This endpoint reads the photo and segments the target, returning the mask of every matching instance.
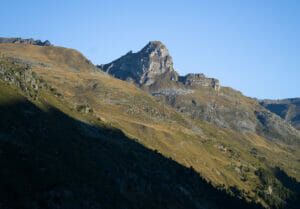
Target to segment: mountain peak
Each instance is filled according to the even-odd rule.
[[[164,44],[163,44],[159,41],[151,41],[139,52],[141,53],[145,53],[151,55],[164,57],[166,56],[170,56],[168,50]]]
[[[143,49],[136,53],[128,53],[120,58],[106,65],[99,66],[101,70],[105,71],[111,74],[115,77],[132,83],[136,83],[140,85],[144,85],[148,86],[155,82],[155,78],[160,75],[164,74],[168,72],[174,72],[172,58],[169,53],[165,45],[164,45],[159,41],[150,41]]]
[[[160,41],[149,41],[149,43],[145,46],[147,47],[148,46],[159,47],[163,46],[164,47],[166,46]]]
[[[142,49],[149,49],[147,50],[151,49],[149,50],[153,49],[151,50],[155,49],[164,48],[166,49],[166,47],[162,42],[158,41],[149,41],[148,44]]]
[[[158,41],[150,41],[146,46],[136,53],[129,52],[120,58],[108,64],[97,66],[102,70],[109,73],[115,77],[129,82],[147,86],[154,84],[157,79],[160,78],[173,81],[179,81],[185,85],[192,86],[213,87],[217,91],[220,87],[218,79],[207,78],[202,74],[189,74],[185,76],[181,76],[174,70],[173,66],[173,62],[168,50],[162,42]]]

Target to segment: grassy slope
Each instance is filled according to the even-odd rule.
[[[46,67],[51,68],[59,69],[68,71],[72,71],[79,72],[77,71],[85,72],[89,72],[97,70],[97,68],[79,52],[75,50],[61,47],[46,47],[33,45],[13,44],[1,44],[0,49],[1,47],[1,52],[5,52],[5,55],[16,58],[24,58],[28,61],[35,60],[39,61],[41,63],[44,63]],[[51,64],[56,63],[53,65]]]
[[[129,136],[134,138],[140,143],[152,149],[156,149],[166,157],[170,157],[186,167],[192,166],[205,178],[211,181],[214,185],[223,184],[230,186],[236,185],[241,189],[249,191],[249,199],[256,195],[252,192],[260,182],[254,172],[257,168],[277,165],[284,169],[288,174],[299,179],[300,168],[298,158],[298,150],[291,151],[288,147],[270,142],[259,136],[248,133],[241,133],[228,129],[223,129],[198,121],[193,120],[178,112],[170,106],[158,103],[155,98],[142,91],[135,86],[107,76],[97,75],[93,72],[88,73],[85,69],[81,72],[73,72],[68,70],[68,58],[58,60],[48,58],[54,49],[59,51],[55,53],[70,57],[74,56],[73,51],[61,48],[50,47],[50,53],[40,51],[47,51],[46,46],[42,49],[36,46],[0,45],[0,52],[6,56],[10,55],[26,56],[36,59],[42,62],[46,60],[59,67],[45,68],[38,68],[32,69],[58,92],[64,96],[62,100],[72,104],[71,110],[66,110],[64,106],[44,95],[49,104],[76,118],[80,119],[82,113],[77,111],[79,106],[88,106],[93,112],[91,118],[98,118],[108,124],[121,129]],[[73,60],[83,63],[81,55],[77,54]],[[251,153],[252,148],[257,149],[256,154]],[[28,46],[30,54],[25,53]],[[84,118],[88,122],[92,122],[92,120]]]
[[[0,175],[0,208],[125,208],[200,208],[235,208],[239,207],[248,208],[259,207],[230,196],[223,191],[218,191],[208,184],[192,169],[182,166],[174,161],[144,147],[127,137],[119,131],[101,122],[92,113],[81,113],[73,109],[69,103],[59,98],[55,92],[51,91],[51,87],[40,86],[38,97],[26,97],[28,89],[24,91],[12,84],[0,80],[0,149],[1,153],[0,164],[1,168]],[[79,119],[74,119],[69,116]]]

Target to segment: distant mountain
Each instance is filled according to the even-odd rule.
[[[300,98],[289,98],[291,99],[273,100],[259,100],[259,103],[266,108],[272,112],[280,116],[281,118],[290,123],[296,128],[300,131]]]
[[[247,132],[256,133],[274,141],[283,141],[291,143],[300,143],[300,132],[296,130],[276,115],[269,112],[263,108],[253,99],[244,96],[239,92],[227,87],[221,87],[218,80],[214,78],[207,78],[202,74],[189,74],[185,76],[181,76],[174,70],[172,59],[165,45],[158,41],[151,41],[140,51],[136,53],[130,52],[118,59],[108,64],[98,66],[101,70],[110,74],[117,78],[136,84],[140,87],[159,99],[167,103],[181,112],[194,119],[200,119],[208,122],[223,128],[230,128],[242,132]]]
[[[15,38],[0,38],[0,44],[3,43],[11,43],[28,44],[32,45],[47,46],[52,46],[52,44],[47,40],[43,42],[40,40],[29,39]]]

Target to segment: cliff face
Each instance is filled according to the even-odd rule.
[[[0,44],[3,43],[8,43],[25,44],[33,45],[46,46],[52,46],[52,44],[47,40],[43,42],[40,40],[35,40],[31,38],[31,39],[14,38],[0,38]]]
[[[172,57],[170,56],[168,51],[166,47],[160,42],[154,41],[156,42],[151,42],[142,49],[139,53],[140,61],[142,62],[138,63],[138,65],[141,70],[142,68],[143,73],[141,77],[142,81],[144,81],[145,85],[150,85],[155,81],[155,77],[165,73],[172,72],[174,72],[173,65]],[[170,80],[177,80],[177,76],[175,73],[175,76],[170,76]]]

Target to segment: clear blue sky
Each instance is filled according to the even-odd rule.
[[[210,77],[218,78],[223,86],[233,87],[248,96],[260,98],[277,98],[300,97],[300,0],[294,0],[222,0],[218,1],[184,0],[151,0],[146,1],[114,0],[83,1],[43,0],[35,1],[31,0],[23,1],[7,0],[1,2],[1,22],[0,37],[19,37],[49,40],[56,45],[74,48],[80,51],[95,64],[107,63],[117,58],[130,50],[139,51],[149,40],[160,40],[168,47],[176,69],[181,75],[190,72],[203,73]]]

